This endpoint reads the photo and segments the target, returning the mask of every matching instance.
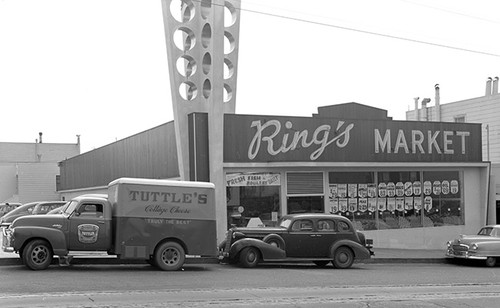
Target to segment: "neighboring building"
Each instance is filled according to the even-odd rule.
[[[348,217],[379,247],[440,249],[457,234],[473,232],[487,221],[489,212],[488,199],[489,163],[482,161],[481,124],[394,121],[387,116],[387,111],[354,103],[318,107],[318,113],[310,117],[294,117],[226,114],[224,118],[223,155],[222,171],[226,202],[217,203],[218,218],[218,236],[221,240],[228,225],[246,225],[251,218],[256,218],[268,225],[274,225],[280,217],[288,213],[307,212],[337,213]],[[153,129],[61,162],[61,195],[68,198],[75,194],[102,192],[105,184],[117,177],[178,178],[179,174],[174,157],[176,152],[173,122]],[[207,134],[209,122],[207,113],[193,113],[189,116],[189,180],[209,181],[210,142]]]
[[[80,146],[79,141],[75,144],[41,143],[41,133],[40,140],[33,143],[0,142],[0,198],[1,202],[16,202],[25,203],[34,201],[55,200],[60,200],[60,196],[56,189],[57,178],[59,174],[59,169],[58,162],[63,160],[80,154]]]
[[[460,101],[441,104],[440,99],[440,90],[438,85],[435,86],[435,91],[434,106],[428,106],[432,99],[428,98],[422,99],[419,106],[419,98],[415,98],[415,109],[407,112],[406,117],[407,120],[420,121],[470,123],[482,123],[482,145],[483,161],[491,161],[491,180],[493,189],[491,198],[496,200],[496,221],[500,224],[500,115],[500,96],[498,88],[499,77],[488,78],[485,89],[485,95],[480,97],[468,99]]]
[[[58,189],[64,201],[87,192],[98,193],[107,193],[107,184],[120,177],[131,177],[161,179],[179,179],[179,171],[174,126],[172,121],[140,133],[74,157],[65,160],[60,163],[60,169],[61,175]]]

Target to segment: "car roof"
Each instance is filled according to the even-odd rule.
[[[319,218],[332,218],[339,219],[347,221],[351,221],[349,219],[343,216],[334,214],[320,213],[299,213],[297,214],[289,214],[282,217],[285,218],[312,218],[310,219]]]
[[[34,201],[36,202],[32,202],[26,203],[20,206],[3,216],[5,218],[16,215],[20,212],[24,211],[29,208],[31,207],[35,208],[34,207],[41,203],[48,202],[46,203],[51,203],[58,202],[60,201]]]

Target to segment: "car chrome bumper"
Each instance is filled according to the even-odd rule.
[[[486,260],[487,258],[487,256],[480,256],[469,253],[471,252],[465,251],[456,252],[448,250],[446,253],[446,257],[451,258],[467,259],[476,260]]]

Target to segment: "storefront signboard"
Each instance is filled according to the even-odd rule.
[[[316,118],[225,114],[224,135],[224,162],[297,162],[302,161],[319,162],[482,162],[481,124],[442,122],[431,122],[379,120],[358,120],[317,117]]]

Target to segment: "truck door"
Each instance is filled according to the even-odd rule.
[[[71,216],[70,221],[69,250],[88,251],[106,251],[110,249],[111,226],[111,221],[109,217],[105,219],[104,214],[104,205],[98,202],[93,201],[91,202],[82,202]]]

